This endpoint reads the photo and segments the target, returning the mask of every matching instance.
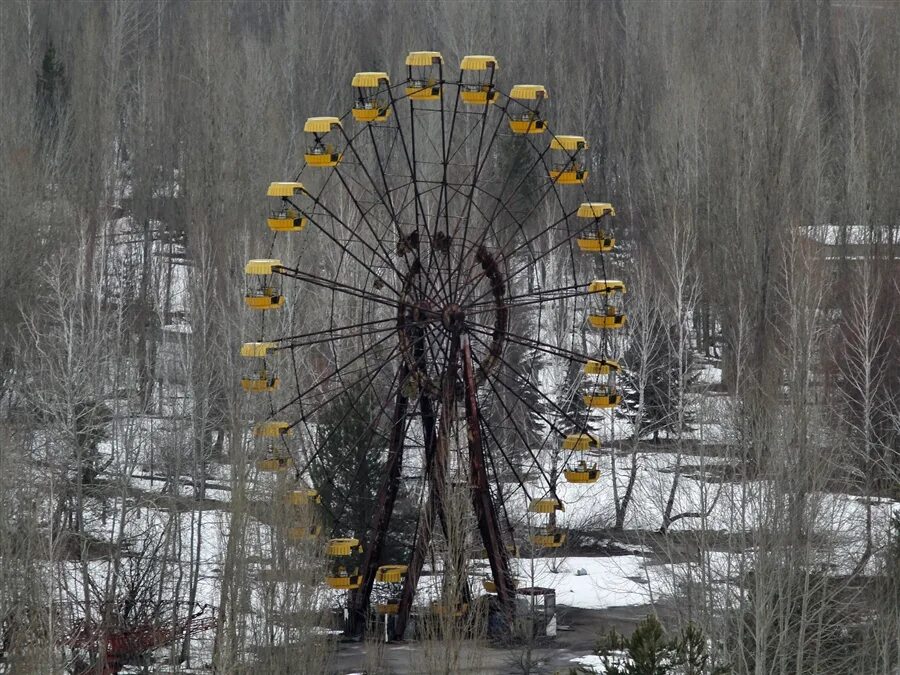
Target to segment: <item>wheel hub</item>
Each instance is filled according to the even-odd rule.
[[[468,332],[472,338],[476,386],[480,386],[500,364],[506,337],[509,311],[505,305],[506,281],[497,260],[484,246],[474,250],[470,248],[466,258],[473,261],[476,270],[466,282],[453,287],[453,297],[448,298],[447,284],[442,282],[443,265],[437,264],[430,275],[423,264],[426,260],[418,258],[411,263],[404,285],[398,315],[400,349],[411,375],[425,393],[434,398],[440,397],[447,371],[450,341]]]
[[[459,305],[455,303],[451,303],[444,308],[441,319],[444,327],[448,332],[459,334],[463,330],[465,323],[465,313]]]

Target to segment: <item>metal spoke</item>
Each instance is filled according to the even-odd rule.
[[[579,425],[576,420],[570,419],[569,414],[564,411],[558,404],[540,390],[538,386],[530,382],[529,378],[521,377],[518,379],[546,401],[562,416],[565,421],[570,423],[576,429]],[[566,434],[550,420],[545,417],[542,412],[534,408],[515,390],[504,382],[499,378],[493,378],[517,398],[522,403],[538,416],[556,432],[563,436]],[[504,364],[511,372],[519,374],[514,367],[501,357]],[[469,333],[474,340],[486,346],[474,333]]]

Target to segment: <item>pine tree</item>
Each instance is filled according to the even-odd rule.
[[[682,629],[680,637],[675,641],[675,648],[677,656],[676,660],[681,672],[685,675],[703,675],[709,671],[709,657],[706,638],[701,629],[692,623],[690,623]]]
[[[581,375],[583,364],[572,359],[568,365],[564,387],[564,394],[559,403],[560,425],[566,433],[580,433],[586,431],[592,431],[591,424],[591,410],[584,403],[582,388],[578,384],[581,380]]]
[[[675,330],[674,326],[661,326],[650,334],[658,336],[648,351],[648,364],[641,361],[641,350],[632,342],[624,357],[624,373],[620,376],[623,390],[623,403],[617,411],[616,415],[635,424],[640,398],[640,390],[636,374],[642,368],[647,368],[649,373],[643,393],[643,414],[641,418],[641,436],[652,435],[654,442],[658,441],[661,432],[676,433],[678,424],[678,392],[680,384],[686,389],[696,382],[697,376],[693,353],[686,349],[680,364],[672,337]],[[683,431],[689,431],[693,416],[685,412]]]
[[[602,642],[598,650],[603,662],[607,675],[668,675],[673,672],[672,667],[676,651],[672,641],[667,639],[661,625],[654,615],[648,615],[635,629],[630,637],[625,638],[613,630]]]
[[[322,411],[316,428],[317,442],[315,459],[310,464],[310,474],[313,484],[320,493],[326,511],[334,521],[335,529],[341,533],[364,539],[374,505],[379,481],[372,478],[380,475],[383,454],[387,447],[386,437],[372,426],[379,416],[380,407],[376,394],[371,388],[361,391],[357,388],[345,391]]]
[[[499,228],[506,228],[512,224],[512,218],[520,219],[532,211],[539,200],[540,189],[543,184],[543,177],[540,172],[543,166],[539,163],[535,164],[529,141],[523,137],[514,136],[501,139],[499,146],[499,157],[498,175],[503,181],[502,197],[509,213],[502,209],[497,215]],[[526,230],[518,233],[524,237],[532,237],[536,232]],[[527,219],[521,222],[524,228],[530,225],[539,219]]]
[[[607,675],[724,675],[728,670],[722,667],[711,668],[706,637],[700,628],[689,622],[676,636],[669,638],[654,615],[648,615],[635,629],[630,637],[626,638],[614,630],[600,641],[598,651]]]
[[[538,324],[537,310],[532,307],[512,308],[509,313],[507,337],[500,366],[492,381],[492,386],[487,388],[491,395],[486,407],[487,411],[485,416],[492,429],[495,442],[500,444],[505,455],[516,468],[531,464],[529,450],[536,450],[545,436],[546,400],[539,394],[539,376],[545,363],[542,352],[523,343],[536,332]],[[525,292],[525,282],[519,279],[519,289],[512,285],[506,292],[513,295]],[[510,265],[516,269],[520,268],[527,259],[525,255],[515,256]],[[487,340],[482,334],[478,339]]]
[[[76,403],[73,407],[73,422],[75,442],[78,449],[77,458],[84,485],[94,483],[101,469],[100,462],[99,444],[109,438],[108,426],[112,420],[112,413],[106,403],[86,402]]]
[[[656,617],[650,615],[639,624],[629,640],[629,653],[633,663],[628,675],[665,675],[670,672],[674,654],[674,650],[670,641],[666,639],[663,629]]]
[[[68,102],[69,94],[69,85],[64,66],[57,55],[52,39],[48,44],[42,61],[41,70],[37,73],[35,106],[36,106],[37,133],[45,148],[49,147],[58,137],[59,125]]]
[[[538,375],[543,364],[540,352],[516,343],[508,343],[503,355],[504,363],[494,387],[486,416],[494,434],[489,440],[499,444],[505,456],[517,469],[528,463],[529,449],[534,450],[543,439],[541,415],[546,416],[545,405],[536,388]]]

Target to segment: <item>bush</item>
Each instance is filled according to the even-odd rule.
[[[675,636],[669,638],[655,616],[649,614],[635,629],[629,639],[614,630],[599,641],[597,653],[601,657],[606,675],[717,675],[728,671],[722,668],[711,668],[706,639],[701,629],[690,623]]]

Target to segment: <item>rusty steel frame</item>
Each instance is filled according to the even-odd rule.
[[[514,611],[515,589],[511,572],[508,552],[503,543],[499,520],[494,506],[489,487],[480,424],[476,384],[468,335],[463,334],[461,341],[461,352],[463,364],[463,378],[465,390],[465,403],[473,506],[482,540],[489,560],[502,612],[507,621],[507,625],[511,625]]]
[[[348,624],[348,632],[352,635],[358,635],[364,625],[370,597],[393,511],[400,483],[404,445],[407,422],[408,399],[401,385],[398,390],[392,418],[392,426],[387,459],[384,468],[384,477],[376,497],[376,503],[370,526],[371,538],[365,545],[361,568],[362,582],[360,588],[352,593],[349,601]],[[400,371],[400,381],[404,382],[410,372],[404,362]]]
[[[431,412],[433,446],[429,463],[428,433],[426,429],[426,469],[430,476],[430,493],[425,512],[420,519],[414,547],[405,578],[394,629],[394,639],[403,639],[417,585],[425,559],[432,532],[435,516],[443,518],[443,487],[445,483],[447,458],[449,454],[449,434],[455,418],[456,393],[455,387],[458,364],[459,340],[455,334],[451,340],[447,370],[443,385],[441,408],[436,438],[433,432],[433,408]],[[430,399],[423,393],[421,400],[423,409],[423,423],[426,401],[430,407]]]

